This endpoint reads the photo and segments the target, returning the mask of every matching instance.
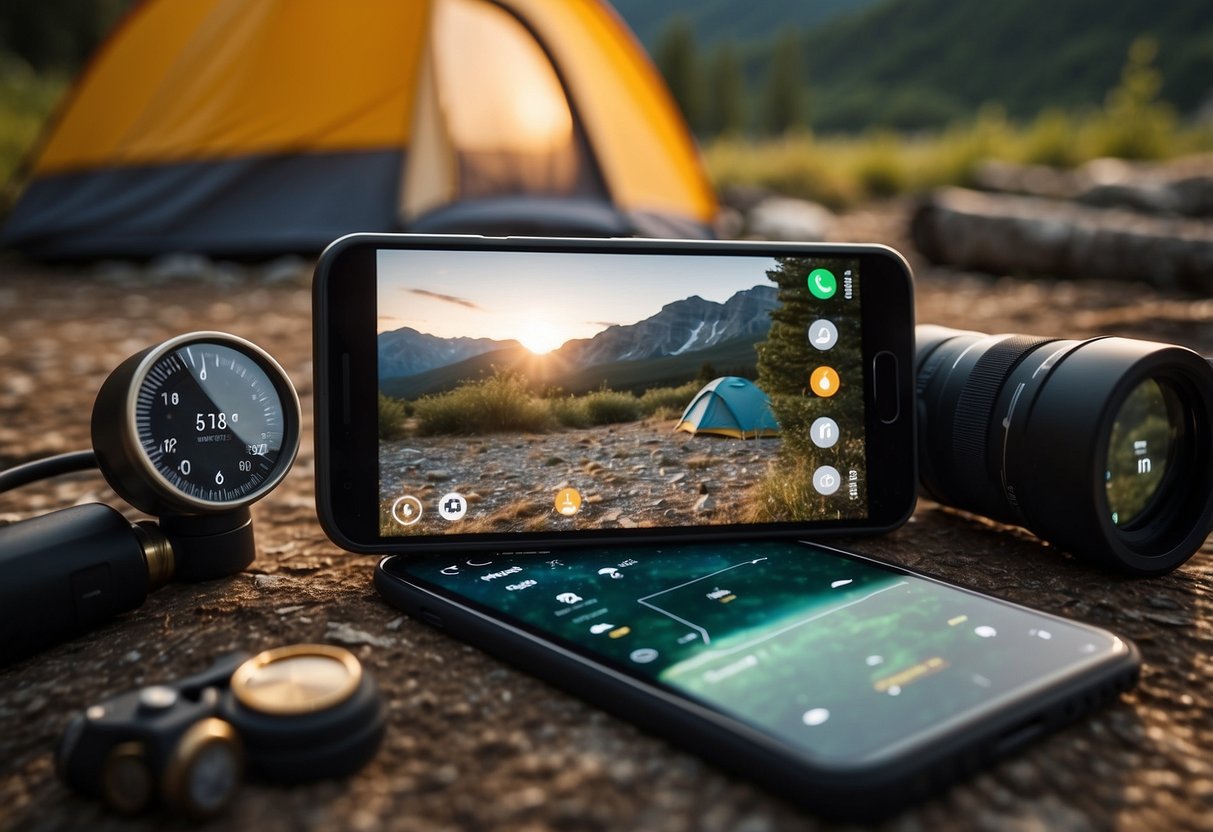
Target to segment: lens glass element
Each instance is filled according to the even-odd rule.
[[[1113,523],[1122,526],[1132,522],[1143,514],[1155,500],[1176,446],[1178,430],[1171,417],[1165,389],[1155,379],[1147,379],[1138,385],[1125,400],[1113,422],[1107,455],[1106,476],[1107,500]]]

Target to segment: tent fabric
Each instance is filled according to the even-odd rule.
[[[393,216],[402,160],[400,153],[379,151],[305,155],[285,157],[265,156],[64,174],[34,182],[26,191],[5,228],[5,241],[16,241],[29,255],[53,258],[88,258],[102,256],[150,257],[173,250],[255,257],[271,253],[317,251],[333,239],[338,224],[349,229],[382,228],[383,218]]]
[[[708,434],[746,439],[779,435],[779,426],[771,409],[768,396],[748,379],[729,376],[715,379],[702,387],[685,409],[675,429],[696,434]]]
[[[561,199],[597,204],[612,220],[588,224],[573,210],[568,234],[600,226],[617,235],[673,226],[706,237],[717,206],[691,138],[666,87],[628,29],[602,0],[367,0],[339,4],[324,0],[143,0],[108,38],[74,85],[29,169],[30,177],[0,240],[40,257],[148,255],[168,251],[250,255],[319,250],[337,236],[353,231],[389,231],[442,226],[426,219],[435,211],[507,228],[513,214],[561,233],[559,218],[544,206]]]

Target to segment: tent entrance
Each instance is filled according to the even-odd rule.
[[[474,216],[477,229],[483,229],[489,205],[474,205],[476,200],[491,200],[514,226],[520,214],[542,212],[550,199],[562,200],[552,206],[566,223],[569,216],[568,198],[584,198],[607,205],[609,197],[565,88],[551,60],[533,33],[516,16],[488,0],[435,0],[412,121],[417,127],[403,174],[401,226],[416,230],[419,219],[426,230],[456,230],[436,227]],[[426,218],[431,212],[472,200],[469,208]]]

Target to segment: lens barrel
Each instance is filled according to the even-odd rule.
[[[941,503],[1029,529],[1040,538],[1099,564],[1139,575],[1159,575],[1173,570],[1198,550],[1213,527],[1213,365],[1184,347],[1114,337],[1075,341],[1009,334],[995,335],[923,325],[916,328],[920,479],[925,494]],[[1131,512],[1117,512],[1121,503],[1133,506]]]

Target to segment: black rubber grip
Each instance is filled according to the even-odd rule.
[[[953,456],[957,472],[969,471],[984,472],[992,409],[1003,385],[1013,369],[1028,353],[1040,346],[1057,339],[1017,335],[1009,337],[987,349],[974,365],[961,391],[954,411],[952,431]]]

